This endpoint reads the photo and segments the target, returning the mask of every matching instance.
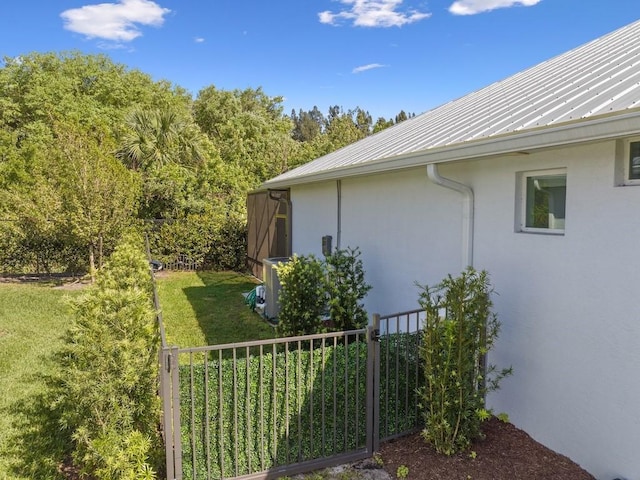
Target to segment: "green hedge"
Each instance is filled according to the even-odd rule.
[[[325,347],[324,351],[306,349],[276,352],[274,356],[270,347],[262,356],[252,355],[243,358],[215,360],[204,364],[181,366],[181,417],[184,479],[206,478],[208,449],[211,478],[242,475],[292,463],[329,456],[366,447],[366,380],[367,346],[363,341],[347,345],[339,344]],[[383,340],[381,344],[382,365],[390,364],[391,372],[387,379],[382,371],[381,390],[381,430],[390,435],[414,428],[419,420],[417,408],[415,364],[407,365],[407,358],[415,358],[406,349],[416,350],[415,335],[395,335]],[[207,381],[208,408],[205,405],[205,377]],[[232,390],[235,381],[237,391]]]
[[[244,271],[247,251],[246,228],[246,219],[228,215],[218,215],[211,213],[189,215],[185,218],[154,224],[149,224],[144,227],[150,242],[150,249],[154,258],[164,263],[169,264],[176,261],[179,255],[183,255],[197,264],[199,269]]]
[[[160,406],[157,395],[157,349],[159,341],[151,294],[151,280],[141,238],[135,235],[125,237],[118,246],[107,263],[98,273],[97,282],[81,295],[69,301],[75,315],[60,356],[58,384],[59,391],[58,406],[61,412],[60,427],[73,438],[73,461],[83,475],[100,480],[138,480],[155,478],[160,466],[161,440],[158,433]]]

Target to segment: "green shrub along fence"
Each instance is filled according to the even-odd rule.
[[[262,471],[284,465],[312,460],[366,447],[366,411],[365,404],[366,378],[366,344],[359,342],[349,345],[331,345],[319,350],[299,348],[274,353],[270,351],[240,359],[223,359],[196,366],[188,365],[181,367],[181,377],[193,379],[193,385],[183,382],[181,386],[181,405],[190,406],[181,410],[184,478],[221,478]],[[214,465],[207,465],[207,459],[214,460]],[[214,400],[205,403],[205,397]]]
[[[374,325],[366,329],[252,342],[241,344],[173,350],[174,359],[162,363],[175,365],[173,383],[177,389],[171,402],[164,404],[173,406],[173,416],[165,414],[165,421],[179,430],[172,435],[178,445],[174,445],[176,478],[192,479],[245,478],[274,478],[369,456],[378,448],[378,442],[415,431],[422,425],[417,392],[423,377],[419,360],[418,312],[410,312],[374,320],[383,326]]]

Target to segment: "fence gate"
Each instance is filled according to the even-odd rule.
[[[418,424],[416,389],[419,380],[416,333],[409,332],[409,317],[418,313],[411,312],[383,318],[375,315],[373,324],[366,329],[196,348],[163,348],[161,352],[161,387],[168,479],[265,479],[282,477],[370,457],[379,448],[379,441],[413,431]],[[407,328],[399,326],[405,315]]]

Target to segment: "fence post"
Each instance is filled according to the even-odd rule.
[[[174,440],[171,403],[170,353],[169,349],[163,346],[159,350],[159,360],[160,394],[162,405],[162,431],[165,448],[166,470],[167,479],[174,480],[175,476],[173,438]]]
[[[368,404],[367,413],[367,451],[372,454],[378,450],[380,438],[379,433],[379,424],[380,420],[379,415],[380,379],[380,346],[379,342],[380,332],[380,314],[373,314],[372,322],[367,328],[367,343],[368,347],[367,364],[367,400]]]
[[[174,346],[170,348],[170,366],[171,388],[171,402],[173,417],[172,421],[173,441],[174,474],[174,479],[178,480],[182,480],[182,460],[181,437],[180,406],[179,371],[178,347]]]
[[[162,418],[166,463],[166,475],[168,480],[182,480],[182,463],[181,440],[179,383],[178,356],[178,347],[162,347],[159,352],[160,372],[160,393],[162,405]]]

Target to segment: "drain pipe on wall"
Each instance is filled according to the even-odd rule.
[[[463,269],[473,266],[474,211],[474,197],[473,190],[468,186],[458,182],[440,176],[437,164],[427,164],[427,176],[430,181],[435,184],[458,192],[463,195],[463,216],[462,249],[462,264]]]
[[[337,229],[336,248],[339,249],[341,248],[341,237],[342,215],[342,185],[341,180],[336,180],[337,194]]]

